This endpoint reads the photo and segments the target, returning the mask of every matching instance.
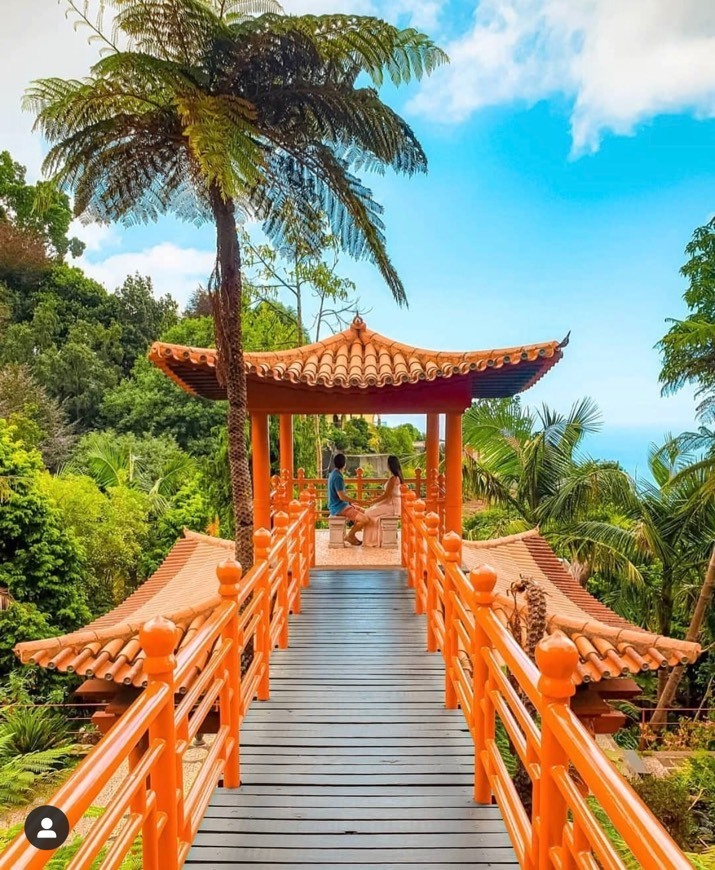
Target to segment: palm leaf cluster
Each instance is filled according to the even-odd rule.
[[[506,400],[478,404],[465,415],[464,427],[468,476],[475,496],[507,512],[506,534],[538,526],[558,551],[567,557],[572,572],[583,584],[595,573],[611,579],[601,591],[607,602],[637,621],[667,635],[673,630],[674,612],[686,612],[706,564],[715,532],[712,459],[696,460],[691,449],[706,437],[702,433],[687,440],[667,438],[662,446],[651,445],[648,460],[648,475],[633,479],[618,464],[591,459],[584,450],[584,440],[600,428],[600,415],[590,399],[579,402],[565,415],[544,407],[533,411],[522,408],[518,401]]]
[[[387,78],[396,86],[431,72],[447,59],[428,37],[414,29],[399,29],[377,18],[351,15],[284,16],[273,0],[98,0],[99,19],[93,17],[93,2],[69,0],[69,8],[103,46],[103,55],[84,80],[47,79],[33,83],[25,103],[37,116],[36,125],[51,145],[44,169],[58,184],[74,193],[76,211],[92,221],[146,222],[168,211],[194,223],[212,219],[217,229],[217,263],[209,285],[219,362],[216,374],[227,389],[230,461],[237,556],[247,568],[252,560],[251,482],[245,441],[247,394],[243,356],[241,316],[243,280],[237,222],[242,216],[260,221],[270,240],[280,248],[297,233],[318,251],[324,220],[344,251],[375,264],[399,304],[406,303],[406,291],[387,253],[381,208],[358,174],[390,168],[408,174],[425,171],[428,161],[409,124],[378,98],[377,87]],[[108,34],[101,11],[114,21]]]
[[[278,241],[286,234],[286,203],[291,203],[290,217],[301,216],[308,229],[316,213],[324,213],[345,251],[376,263],[398,300],[406,299],[403,287],[385,251],[382,210],[355,173],[362,170],[391,168],[409,174],[426,170],[426,157],[412,129],[391,109],[381,102],[375,88],[387,77],[397,85],[429,73],[446,58],[428,37],[413,29],[401,30],[376,18],[347,15],[283,17],[276,3],[200,0],[106,0],[106,9],[114,13],[112,35],[105,40],[106,52],[84,80],[47,79],[33,83],[25,103],[37,116],[37,126],[52,145],[44,167],[62,186],[74,191],[76,211],[95,221],[149,221],[168,211],[195,222],[213,217],[212,189],[224,199],[236,201],[247,214],[262,221],[270,236]],[[362,76],[368,86],[357,86]]]

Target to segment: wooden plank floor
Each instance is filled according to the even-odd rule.
[[[303,597],[303,613],[290,619],[290,649],[273,653],[271,700],[253,703],[241,732],[242,786],[237,790],[217,789],[186,863],[188,868],[297,868],[311,865],[390,868],[517,867],[517,863],[497,807],[475,805],[472,800],[473,748],[461,712],[444,710],[441,656],[426,654],[424,618],[415,616],[402,570],[316,570]]]

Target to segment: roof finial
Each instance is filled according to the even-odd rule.
[[[351,325],[351,327],[354,331],[359,332],[363,331],[366,327],[366,323],[359,313],[356,313]]]

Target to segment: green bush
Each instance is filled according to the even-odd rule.
[[[689,789],[679,774],[662,777],[649,776],[631,782],[634,789],[679,846],[683,849],[693,848],[697,826],[691,810],[692,801]]]
[[[0,762],[11,756],[40,752],[69,744],[69,730],[68,723],[64,716],[47,708],[39,707],[17,707],[5,712],[0,723]]]

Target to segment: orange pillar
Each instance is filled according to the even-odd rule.
[[[425,446],[426,460],[426,499],[428,507],[428,511],[437,511],[437,506],[432,499],[432,487],[435,482],[439,467],[439,414],[435,413],[428,413],[426,416],[426,442]]]
[[[284,413],[279,416],[279,438],[280,460],[280,472],[289,471],[291,481],[294,476],[294,460],[293,437],[293,419],[291,414]]]
[[[448,412],[446,416],[445,449],[445,518],[446,532],[455,532],[461,536],[462,532],[462,412]]]
[[[271,530],[270,514],[270,462],[268,417],[267,413],[251,413],[253,492],[254,528]]]

